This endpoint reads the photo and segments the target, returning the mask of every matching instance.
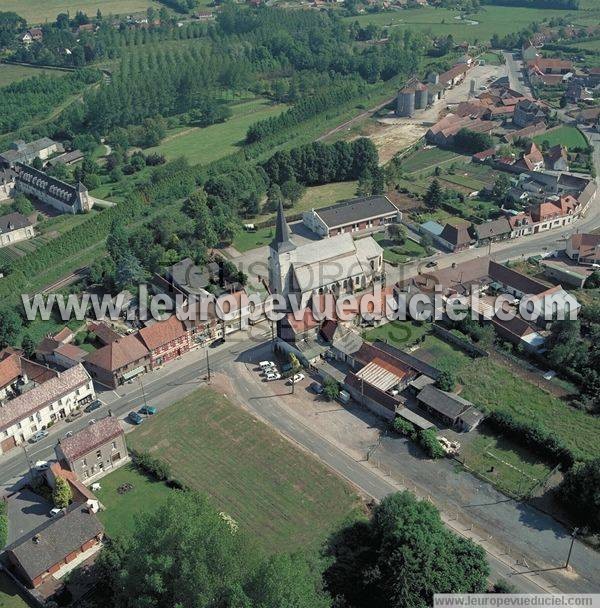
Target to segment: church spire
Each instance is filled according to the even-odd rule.
[[[290,239],[289,228],[286,221],[282,202],[280,201],[277,215],[275,236],[270,247],[279,252],[288,251],[295,248],[295,246]]]

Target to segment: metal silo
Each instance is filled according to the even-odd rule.
[[[413,115],[415,108],[415,90],[411,88],[404,88],[399,91],[397,99],[397,115],[400,116],[409,117]]]

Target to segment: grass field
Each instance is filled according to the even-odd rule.
[[[547,393],[534,384],[517,375],[506,365],[491,357],[472,359],[462,352],[433,335],[428,335],[423,345],[416,354],[426,360],[439,369],[453,372],[463,387],[461,395],[487,411],[497,410],[510,413],[518,420],[528,423],[537,422],[549,431],[555,434],[578,456],[582,458],[600,457],[600,445],[597,440],[600,429],[600,419],[570,407],[557,398]]]
[[[154,0],[2,0],[2,11],[15,11],[30,23],[39,24],[54,20],[59,13],[69,12],[73,15],[79,10],[87,13],[90,17],[95,16],[98,9],[105,15],[127,14],[144,11],[150,6],[160,10],[161,4]]]
[[[421,149],[415,152],[402,161],[401,168],[408,173],[415,173],[419,171],[424,171],[431,170],[441,164],[451,164],[452,161],[467,161],[468,157],[449,150],[445,150],[435,147],[431,148]]]
[[[368,341],[373,342],[377,340],[381,340],[394,346],[401,349],[411,346],[419,340],[430,330],[430,324],[426,323],[417,323],[413,321],[393,321],[364,332],[363,337]]]
[[[273,238],[274,232],[274,227],[259,228],[256,232],[249,232],[242,230],[237,234],[232,244],[234,248],[241,252],[244,252],[259,247],[267,245]]]
[[[427,254],[426,250],[418,243],[409,239],[405,240],[404,244],[400,245],[388,238],[385,233],[375,233],[374,238],[384,249],[384,260],[393,264],[401,264],[413,259],[426,256]]]
[[[53,76],[64,76],[70,73],[66,71],[31,67],[27,66],[4,64],[0,64],[0,87],[6,86],[14,82],[17,82],[37,75],[46,74]]]
[[[203,164],[211,162],[236,151],[245,138],[248,127],[256,121],[279,114],[286,109],[286,105],[274,105],[263,99],[252,99],[232,106],[233,115],[223,123],[213,125],[204,128],[192,127],[179,128],[170,132],[159,146],[147,150],[148,153],[157,152],[163,153],[169,161],[184,155],[192,164]]]
[[[302,452],[249,414],[235,406],[220,394],[208,389],[200,389],[147,422],[128,437],[129,445],[138,450],[147,450],[170,463],[174,476],[187,485],[210,495],[215,507],[228,513],[269,551],[311,548],[322,542],[329,532],[347,518],[358,514],[359,500],[350,488],[316,460]]]
[[[494,32],[501,36],[518,31],[533,22],[543,18],[564,17],[571,23],[594,23],[594,15],[588,15],[581,11],[547,10],[542,11],[533,8],[486,6],[479,11],[468,16],[464,20],[460,20],[460,13],[449,9],[427,7],[388,12],[369,14],[346,18],[350,21],[358,21],[362,26],[372,22],[383,27],[431,31],[434,35],[443,36],[452,35],[456,40],[479,41],[489,41]]]
[[[574,127],[567,126],[563,126],[548,131],[540,135],[533,138],[536,143],[540,144],[545,141],[549,142],[550,146],[561,144],[568,148],[579,147],[587,147],[588,143],[585,137],[580,130]]]
[[[8,576],[4,572],[0,572],[0,608],[26,608],[30,605],[20,596],[16,586]]]

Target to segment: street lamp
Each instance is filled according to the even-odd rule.
[[[566,570],[569,566],[570,561],[574,544],[579,528],[575,527],[573,531],[571,537],[571,542],[566,562],[564,567]]]

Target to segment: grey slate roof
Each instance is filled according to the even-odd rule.
[[[505,217],[502,217],[497,219],[487,222],[481,224],[475,225],[475,230],[478,240],[495,237],[501,235],[511,233],[511,227],[508,221]]]
[[[280,253],[292,250],[296,248],[290,239],[289,228],[286,221],[284,211],[283,204],[280,200],[276,221],[276,229],[274,238],[270,246]]]
[[[438,389],[432,385],[428,385],[421,390],[417,397],[418,401],[426,405],[433,410],[446,417],[452,420],[456,420],[460,415],[474,404],[456,395]]]
[[[70,553],[78,549],[85,543],[103,533],[104,529],[98,518],[81,505],[73,505],[63,514],[54,517],[41,525],[11,545],[7,549],[15,556],[30,579],[33,579],[46,571],[54,565],[61,562]],[[33,542],[36,537],[38,542]]]
[[[53,198],[59,200],[63,203],[72,207],[77,205],[79,193],[88,191],[80,181],[77,186],[73,186],[50,176],[44,172],[36,169],[28,165],[19,162],[14,166],[17,173],[17,179],[29,184]]]
[[[0,217],[0,233],[4,234],[9,232],[31,226],[31,223],[27,217],[17,212]]]
[[[358,198],[345,200],[333,205],[315,210],[316,213],[330,229],[340,226],[343,226],[390,214],[397,213],[398,209],[386,196],[372,196],[370,197]]]
[[[496,262],[490,259],[488,272],[491,279],[496,282],[506,285],[526,294],[536,295],[547,290],[548,286],[534,279]]]
[[[51,147],[57,145],[59,151],[62,150],[62,146],[48,137],[44,137],[37,140],[27,143],[22,140],[18,140],[12,143],[11,149],[2,152],[0,155],[6,161],[11,164],[18,162],[29,162],[38,155],[40,151]]]

